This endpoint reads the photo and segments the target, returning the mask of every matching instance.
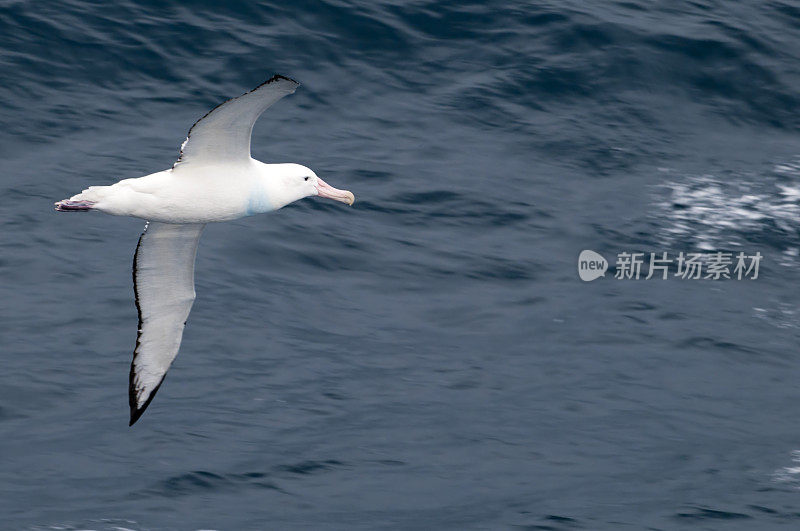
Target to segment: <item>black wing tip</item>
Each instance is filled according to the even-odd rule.
[[[291,83],[293,85],[289,90],[289,94],[293,93],[300,84],[299,82],[293,79],[283,75],[279,74],[274,74],[272,77],[244,94],[249,94],[258,90],[265,86],[283,81]]]
[[[132,409],[129,423],[129,427],[130,427],[139,420],[144,411],[144,409],[140,409],[142,410],[133,410]]]
[[[279,74],[275,74],[264,83],[262,85],[268,84],[282,80],[285,80],[295,84],[299,86],[301,84],[300,83],[293,79],[283,75]]]
[[[138,408],[137,395],[134,384],[134,379],[133,366],[132,368],[129,390],[130,419],[129,423],[129,427],[138,421],[150,404],[156,395],[164,380],[164,377],[150,394],[148,398],[142,406]]]

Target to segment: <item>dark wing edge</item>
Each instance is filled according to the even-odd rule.
[[[137,311],[138,322],[136,343],[130,368],[128,393],[130,412],[129,427],[138,421],[153,400],[161,386],[166,376],[166,372],[162,376],[157,385],[153,388],[145,402],[140,406],[138,406],[138,393],[136,387],[136,362],[140,353],[141,341],[144,330],[144,318],[141,303],[140,291],[137,280],[137,274],[139,267],[139,258],[141,248],[150,227],[159,224],[151,222],[147,222],[144,229],[139,238],[134,255],[132,271],[132,275],[134,291],[134,299]],[[198,234],[194,249],[195,253],[199,240],[199,235],[202,231],[205,225],[200,225]],[[194,252],[192,258],[194,261]]]
[[[136,343],[131,364],[129,378],[129,395],[130,417],[129,426],[132,426],[142,415],[154,397],[163,382],[163,378],[156,388],[154,389],[149,398],[141,408],[137,407],[135,383],[135,363],[140,346],[143,324],[143,319],[142,312],[137,284],[137,272],[139,251],[144,237],[149,226],[148,222],[138,240],[134,256],[132,273],[135,301],[137,312],[138,322]]]
[[[186,137],[179,150],[179,156],[172,167],[175,168],[179,163],[183,162],[184,152],[184,147],[189,140],[193,131],[197,125],[219,108],[229,103],[254,92],[267,85],[281,81],[287,81],[295,84],[295,89],[301,84],[293,79],[279,74],[275,74],[270,78],[254,88],[237,97],[231,98],[217,105],[206,113],[194,123],[188,132]]]

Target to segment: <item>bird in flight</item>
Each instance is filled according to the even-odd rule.
[[[134,292],[139,321],[137,339],[129,376],[130,426],[138,420],[154,398],[179,350],[185,324],[195,299],[194,280],[194,262],[199,239],[206,223],[226,221],[275,210],[305,197],[320,196],[352,205],[355,198],[350,191],[336,189],[325,182],[311,170],[299,164],[266,164],[252,158],[250,151],[251,132],[258,117],[269,107],[285,96],[294,93],[299,84],[290,78],[276,75],[251,91],[218,105],[193,125],[181,147],[179,158],[170,169],[137,178],[126,179],[109,186],[93,186],[70,198],[55,203],[55,210],[62,212],[99,211],[114,215],[138,217],[147,221],[136,248],[133,263]]]

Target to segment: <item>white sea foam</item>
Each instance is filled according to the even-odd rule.
[[[781,255],[779,263],[785,266],[796,266],[800,241],[798,237],[800,225],[800,184],[778,182],[777,176],[770,175],[760,180],[754,178],[740,179],[730,182],[711,175],[704,175],[663,183],[668,193],[656,211],[661,227],[658,239],[666,246],[689,246],[702,251],[726,249],[740,249],[746,252],[753,250],[754,235],[762,234],[757,243],[779,247]],[[800,175],[800,165],[785,164],[776,166],[774,174],[781,175],[780,180],[785,180],[787,175]]]
[[[791,452],[791,459],[794,464],[795,465],[783,467],[775,471],[772,475],[772,479],[776,482],[790,485],[792,488],[800,489],[800,450],[795,450]]]

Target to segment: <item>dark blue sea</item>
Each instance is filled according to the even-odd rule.
[[[18,530],[737,529],[800,529],[800,3],[786,0],[483,2],[329,0],[288,2],[2,1],[0,15],[0,529]],[[191,124],[211,108],[254,87],[276,73],[296,78],[302,87],[266,112],[254,129],[253,156],[268,162],[301,162],[334,186],[355,192],[354,207],[308,198],[273,213],[207,227],[196,263],[196,299],[179,355],[157,397],[138,423],[128,428],[128,374],[137,328],[130,264],[144,221],[98,214],[56,214],[52,204],[83,189],[170,168]],[[697,253],[708,268],[711,253],[762,255],[757,278],[682,278],[675,263],[664,278],[617,278],[619,253],[662,254]],[[591,249],[610,262],[605,276],[587,283],[578,276],[578,254]]]

